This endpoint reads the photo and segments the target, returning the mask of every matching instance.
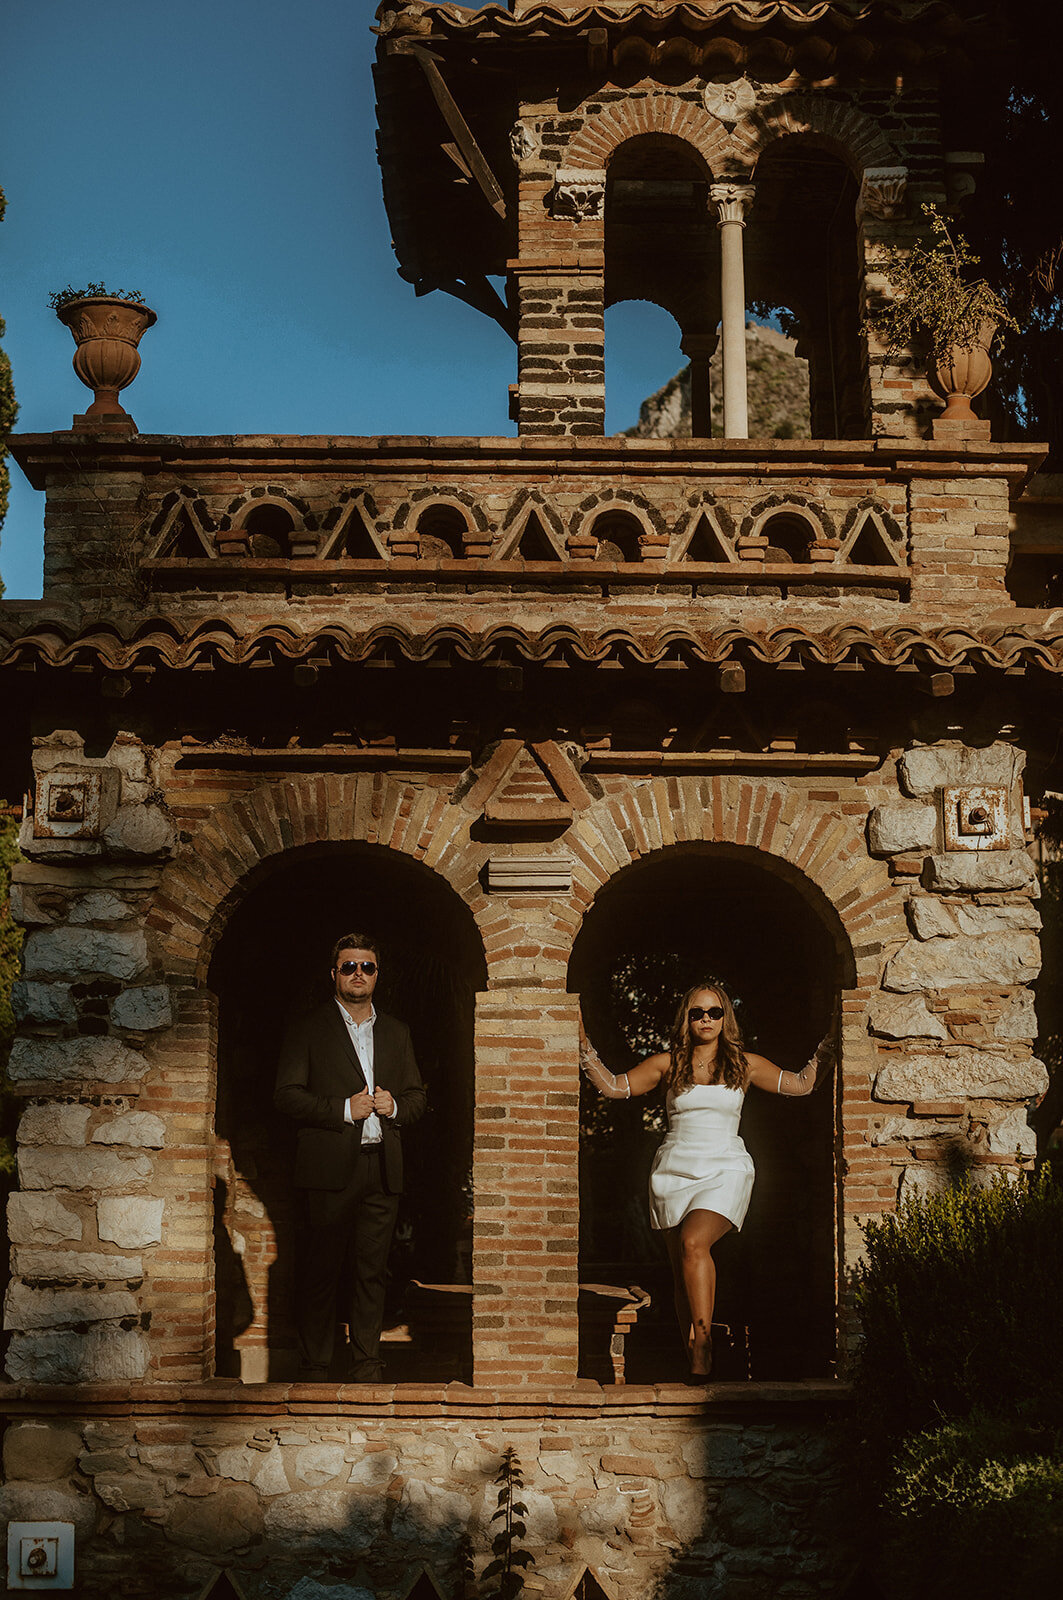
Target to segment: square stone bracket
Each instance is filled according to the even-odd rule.
[[[948,787],[942,790],[945,851],[967,851],[1006,850],[1009,842],[1008,791],[1004,786],[982,786]]]
[[[8,1590],[72,1590],[74,1581],[74,1524],[65,1522],[11,1522],[8,1526]]]
[[[33,814],[33,838],[38,839],[87,840],[98,838],[117,812],[121,775],[117,768],[55,769],[40,776],[38,783]]]

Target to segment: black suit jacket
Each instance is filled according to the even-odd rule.
[[[277,1109],[298,1124],[295,1186],[331,1190],[343,1189],[353,1176],[364,1123],[345,1123],[344,1110],[347,1099],[367,1086],[356,1051],[336,1001],[332,998],[290,1027],[281,1049],[274,1100]],[[403,1185],[401,1126],[416,1121],[424,1111],[426,1095],[415,1061],[409,1029],[396,1019],[377,1011],[374,1027],[374,1077],[376,1086],[390,1091],[397,1105],[395,1118],[381,1117],[385,1181],[388,1191],[400,1193]]]

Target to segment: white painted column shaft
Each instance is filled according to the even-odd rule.
[[[710,198],[717,207],[721,244],[721,314],[723,381],[723,424],[725,437],[740,439],[749,438],[745,337],[745,308],[743,238],[746,211],[754,196],[754,186],[734,183],[717,183],[710,186]]]

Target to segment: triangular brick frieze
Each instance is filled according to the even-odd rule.
[[[541,741],[528,744],[518,738],[501,740],[462,801],[468,809],[481,812],[485,823],[512,826],[568,825],[576,811],[592,804],[593,800],[571,758],[556,741]]]

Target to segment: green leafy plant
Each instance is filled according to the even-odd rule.
[[[890,247],[879,269],[899,298],[872,305],[865,314],[864,327],[884,343],[890,356],[923,342],[935,363],[944,360],[952,348],[970,349],[981,342],[985,323],[993,322],[998,340],[1005,330],[1018,331],[1018,325],[1003,302],[985,279],[967,276],[980,262],[960,233],[954,231],[932,203],[921,207],[931,226],[932,241],[909,248]]]
[[[68,285],[63,289],[52,292],[49,297],[49,305],[57,312],[70,302],[87,298],[109,298],[122,300],[130,303],[144,304],[144,296],[140,291],[109,289],[103,282],[91,282],[83,287]]]
[[[534,1557],[527,1551],[517,1548],[517,1542],[527,1536],[526,1522],[527,1508],[520,1497],[524,1484],[521,1462],[514,1448],[508,1445],[503,1453],[501,1466],[494,1481],[499,1487],[496,1510],[491,1521],[502,1523],[491,1543],[493,1558],[484,1569],[482,1581],[496,1580],[494,1588],[490,1590],[487,1600],[514,1600],[524,1589],[524,1569],[534,1564]]]
[[[1058,1357],[1059,1328],[1063,1317],[1063,1188],[1046,1168],[1039,1174],[974,1189],[965,1178],[941,1194],[915,1199],[865,1227],[866,1259],[855,1275],[855,1298],[864,1332],[854,1371],[852,1492],[862,1501],[856,1512],[874,1528],[884,1566],[901,1576],[901,1587],[915,1597],[982,1599],[1056,1577],[1063,1558],[1063,1378]]]
[[[1063,1190],[1045,1170],[1038,1176],[1013,1182],[1001,1177],[987,1187],[975,1188],[962,1180],[942,1193],[906,1201],[896,1212],[865,1225],[866,1259],[855,1275],[855,1296],[864,1335],[855,1370],[858,1398],[872,1423],[899,1434],[925,1426],[927,1417],[963,1418],[992,1397],[995,1404],[1015,1414],[1035,1404],[1040,1417],[1053,1416],[1063,1427],[1063,1378],[1058,1357],[1059,1328],[1063,1325]]]

